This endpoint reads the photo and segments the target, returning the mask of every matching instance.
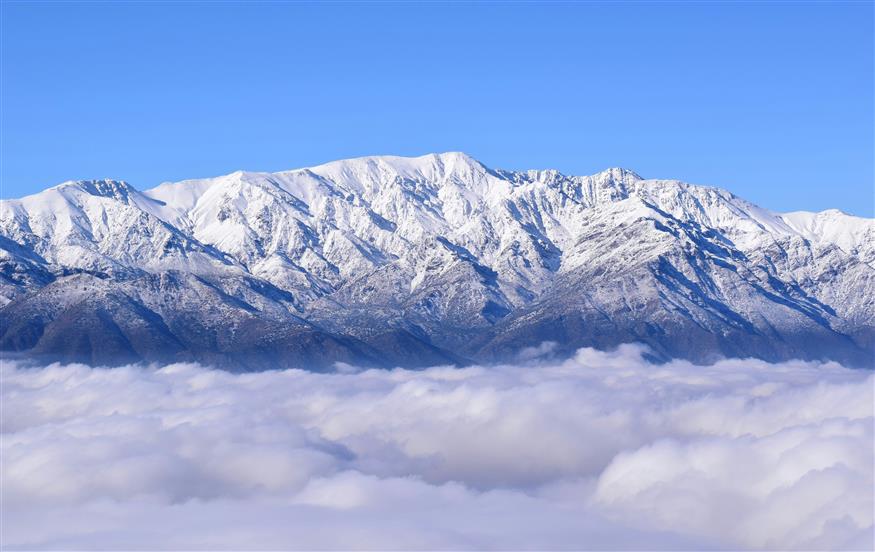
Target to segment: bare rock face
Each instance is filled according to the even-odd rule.
[[[666,180],[645,180],[629,170],[612,169],[587,177],[566,176],[556,171],[516,172],[490,169],[463,153],[444,153],[415,158],[369,157],[278,173],[237,172],[217,178],[168,183],[141,193],[123,181],[70,181],[40,193],[0,204],[0,350],[109,365],[135,361],[198,360],[241,371],[291,366],[330,370],[338,361],[367,366],[418,365],[500,360],[544,341],[556,341],[558,352],[583,346],[610,347],[628,341],[646,342],[657,357],[682,357],[701,362],[724,356],[831,359],[858,366],[872,366],[875,343],[875,221],[835,212],[775,214],[722,190]]]

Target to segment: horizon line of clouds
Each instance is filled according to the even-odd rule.
[[[585,348],[566,360],[548,358],[552,348],[547,343],[521,356],[516,364],[383,370],[343,366],[335,374],[289,370],[236,374],[184,363],[163,366],[98,369],[79,364],[38,366],[13,360],[0,367],[3,548],[288,549],[871,549],[873,545],[873,374],[832,363],[726,359],[704,367],[685,361],[651,364],[642,345],[625,345],[608,352]]]

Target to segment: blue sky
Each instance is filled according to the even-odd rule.
[[[2,197],[18,197],[71,178],[124,178],[142,190],[168,180],[219,175],[239,169],[280,170],[368,154],[417,155],[437,151],[463,150],[490,166],[510,169],[555,168],[567,174],[589,174],[610,166],[628,167],[647,177],[673,178],[723,187],[774,210],[839,208],[850,213],[873,217],[873,3],[529,3],[323,4],[301,3],[31,3],[2,2],[2,118],[0,122]]]

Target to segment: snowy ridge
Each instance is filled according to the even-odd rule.
[[[378,357],[386,348],[461,352],[464,358],[486,358],[523,345],[560,327],[569,347],[632,340],[648,342],[659,354],[701,358],[718,355],[784,358],[792,356],[864,359],[870,354],[875,306],[875,221],[835,212],[775,214],[725,191],[671,180],[649,180],[617,167],[589,176],[567,176],[555,170],[510,171],[490,169],[466,154],[456,152],[415,157],[366,157],[276,173],[235,172],[221,177],[167,183],[141,193],[122,181],[71,181],[19,200],[3,200],[0,215],[0,256],[4,277],[0,291],[8,313],[14,308],[32,312],[19,329],[5,326],[1,345],[19,350],[35,346],[64,309],[83,309],[82,302],[56,300],[72,273],[100,275],[94,286],[122,302],[133,301],[130,319],[178,342],[181,352],[191,349],[182,327],[172,328],[165,321],[180,314],[163,297],[132,297],[122,281],[161,278],[207,282],[215,292],[193,316],[210,333],[221,309],[230,328],[293,316],[311,330],[351,341],[349,347]],[[137,339],[108,313],[124,338],[120,343],[136,357],[149,358],[148,345],[138,352]],[[275,327],[265,334],[276,340],[283,330]],[[274,351],[260,336],[257,348]],[[50,309],[46,289],[56,290]],[[703,343],[688,343],[700,331]],[[227,347],[234,351],[235,329]]]

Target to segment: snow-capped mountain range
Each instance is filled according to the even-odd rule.
[[[199,360],[241,370],[283,366],[326,367],[338,361],[384,365],[500,360],[552,340],[556,355],[584,346],[609,347],[632,340],[649,344],[657,356],[707,361],[722,356],[753,356],[765,359],[828,358],[856,365],[871,365],[875,338],[875,220],[849,216],[838,211],[775,213],[721,190],[670,180],[649,180],[617,167],[588,177],[567,176],[553,170],[519,172],[491,169],[461,152],[412,157],[367,157],[277,173],[237,172],[221,177],[164,184],[141,192],[121,180],[70,181],[18,200],[3,200],[0,209],[0,349],[56,358],[109,364],[133,361]]]

